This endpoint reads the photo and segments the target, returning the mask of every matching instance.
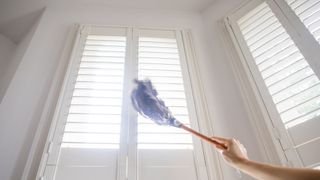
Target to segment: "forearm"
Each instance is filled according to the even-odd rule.
[[[273,180],[289,180],[287,179],[294,180],[319,180],[320,178],[320,172],[319,170],[307,169],[301,169],[287,168],[278,166],[274,166],[260,163],[248,160],[244,160],[240,162],[235,166],[245,173],[257,179],[266,180],[264,179]]]

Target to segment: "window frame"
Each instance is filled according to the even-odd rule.
[[[245,87],[245,85],[239,85],[244,87],[242,91],[248,91],[249,88],[254,91],[254,99],[250,98],[247,98],[249,109],[254,109],[252,104],[258,103],[259,109],[263,115],[264,123],[260,122],[255,123],[260,129],[265,127],[265,122],[267,125],[267,135],[272,136],[272,143],[274,146],[282,164],[291,166],[302,167],[302,162],[297,152],[293,147],[293,143],[288,133],[272,100],[272,98],[263,80],[260,72],[256,66],[255,62],[247,45],[237,24],[237,20],[260,4],[266,2],[292,39],[307,61],[312,69],[319,78],[320,76],[319,69],[319,61],[315,58],[320,55],[320,47],[318,42],[314,39],[312,35],[296,15],[288,4],[283,0],[248,0],[224,19],[225,26],[236,50],[239,58],[240,58],[242,67],[238,65],[234,65],[234,73],[239,74],[239,68],[244,69],[246,77],[239,75],[238,78],[248,78],[250,87]],[[253,116],[260,117],[262,116],[255,112]],[[245,92],[241,92],[247,96],[251,96]],[[256,118],[252,121],[258,121]]]
[[[71,57],[63,79],[63,83],[60,92],[53,119],[50,128],[37,175],[37,179],[41,179],[45,177],[46,174],[53,175],[57,164],[59,153],[51,153],[59,151],[52,149],[61,147],[52,144],[57,141],[54,135],[57,130],[63,127],[64,120],[59,119],[60,111],[65,106],[67,93],[66,89],[73,85],[68,81],[72,80],[71,75],[76,69],[75,64],[80,62],[82,59],[77,57],[81,51],[89,31],[95,28],[102,28],[96,32],[103,34],[103,28],[123,28],[127,30],[126,36],[127,38],[126,57],[125,68],[130,67],[126,70],[124,75],[123,100],[122,119],[128,118],[128,117],[136,119],[137,114],[130,105],[130,92],[129,90],[133,88],[132,76],[136,77],[134,66],[137,68],[138,58],[137,53],[133,52],[137,49],[138,36],[137,33],[138,27],[108,26],[90,25],[80,24],[76,35],[76,39],[73,44],[73,49],[71,53]],[[190,65],[195,63],[195,52],[190,43],[193,41],[189,30],[185,30],[178,28],[153,28],[156,30],[175,30],[179,50],[181,65],[188,105],[193,107],[188,107],[190,114],[190,118],[197,117],[193,124],[195,129],[199,130],[200,125],[205,133],[212,134],[211,129],[207,128],[203,129],[209,122],[208,112],[199,118],[199,108],[203,111],[207,111],[205,99],[202,95],[200,99],[196,99],[192,96],[197,93],[195,92],[203,94],[203,89],[199,88],[200,82],[195,82],[190,79],[192,73],[196,73],[197,80],[199,80],[199,76],[198,67]],[[136,167],[137,161],[136,153],[137,149],[134,144],[127,145],[126,140],[134,134],[136,133],[136,126],[136,122],[132,121],[123,121],[121,127],[121,129],[131,126],[130,131],[122,131],[120,139],[120,143],[118,165],[117,179],[122,180],[126,179],[128,177],[133,180],[137,178],[137,170],[130,168],[127,173],[127,169],[130,164],[127,164],[128,161]],[[200,179],[208,179],[206,178],[212,179],[221,177],[221,169],[216,168],[220,166],[219,161],[208,162],[213,159],[218,159],[217,154],[213,153],[211,149],[204,149],[203,144],[199,139],[193,138],[194,144],[197,150],[194,154],[196,170],[198,175],[203,174],[206,174],[198,177]],[[199,153],[203,154],[203,157],[209,157],[207,158],[199,158]],[[52,166],[46,170],[45,169],[48,164]],[[216,170],[214,173],[210,173],[214,167]],[[199,87],[196,89],[193,87]]]

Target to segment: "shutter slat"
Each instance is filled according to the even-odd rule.
[[[248,37],[246,40],[249,46],[250,46],[250,50],[253,51],[258,48],[262,46],[265,42],[267,42],[271,40],[275,37],[282,35],[284,32],[280,25],[279,25],[276,20],[273,24],[268,27],[264,28],[264,30],[263,31],[253,35],[252,37]]]
[[[299,56],[302,57],[301,53],[295,48],[289,48],[291,49],[287,49],[282,52],[281,55],[277,56],[272,58],[267,61],[265,61],[262,63],[258,64],[258,67],[260,71],[265,71],[267,69],[274,68],[277,63],[281,63],[283,61],[290,61],[292,57],[294,59],[295,56]]]
[[[282,82],[287,81],[285,82],[290,83],[290,80],[295,79],[296,76],[301,78],[306,74],[309,72],[310,73],[312,73],[308,67],[309,66],[299,66],[298,65],[299,69],[293,69],[295,70],[290,69],[290,71],[285,75],[281,74],[279,78],[274,81],[270,83],[269,82],[266,78],[266,85],[269,87],[271,87],[277,84],[282,83],[282,87],[284,83]],[[275,76],[274,74],[273,77]],[[270,81],[270,76],[269,79]]]
[[[266,79],[267,79],[272,76],[286,69],[287,69],[292,66],[299,66],[296,64],[303,63],[300,61],[303,61],[303,58],[300,53],[294,53],[287,57],[280,59],[273,64],[265,68],[260,68],[259,66],[260,72],[261,70],[262,76]]]
[[[239,25],[244,28],[256,21],[256,20],[267,13],[268,11],[267,7],[263,5],[261,5],[259,6],[238,20]]]
[[[290,81],[286,82],[287,81],[282,81],[287,83],[283,84],[278,83],[277,85],[273,86],[270,87],[269,90],[272,96],[273,96],[279,93],[284,91],[289,88],[296,85],[309,79],[310,78],[314,77],[314,74],[311,74],[305,77],[298,77],[298,79],[294,78],[295,77],[290,77]]]
[[[299,106],[307,103],[320,96],[319,89],[320,91],[319,86],[318,88],[312,89],[313,94],[312,95],[308,94],[307,95],[306,97],[302,95],[295,98],[296,99],[291,99],[290,98],[291,102],[285,102],[288,104],[283,103],[283,106],[278,105],[278,109],[280,113],[283,113],[293,109]],[[310,93],[310,91],[306,91],[306,93]]]
[[[265,32],[266,30],[273,31],[277,30],[275,27],[277,27],[278,26],[276,22],[276,18],[270,18],[266,21],[268,22],[263,23],[258,26],[259,28],[252,29],[252,30],[246,33],[246,39],[248,42],[252,41],[256,39],[262,38],[264,34],[261,32]],[[270,33],[266,33],[266,35],[267,35],[273,32],[268,32]],[[273,30],[273,28],[275,28],[275,29]]]
[[[299,94],[304,92],[315,87],[316,86],[320,84],[320,83],[317,83],[313,84],[311,86],[307,86],[305,88],[304,86],[299,84],[299,87],[303,87],[304,88],[301,88],[296,91],[290,92],[291,91],[287,92],[286,91],[287,96],[280,96],[283,94],[279,93],[281,95],[278,97],[274,96],[274,98],[273,98],[275,102],[275,103],[279,104],[277,103],[282,103],[282,102],[294,97],[295,96],[299,95]]]
[[[267,11],[267,6],[266,6],[263,4],[260,5],[249,12],[238,20],[238,24],[241,26],[250,19],[254,18],[256,14],[264,10],[265,8]]]
[[[319,109],[320,109],[319,105],[320,103],[320,97],[318,96],[314,97],[316,98],[308,99],[305,103],[301,102],[301,104],[294,108],[289,110],[282,113],[281,116],[284,120],[284,122],[289,121],[291,121],[295,119],[304,117],[306,115]],[[303,111],[302,113],[300,112]],[[307,110],[304,110],[305,109]]]

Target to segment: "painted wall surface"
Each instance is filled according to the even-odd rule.
[[[43,8],[45,4],[46,0],[1,0],[0,13],[0,24],[6,23],[12,20],[20,17],[27,14],[35,11],[35,10]]]
[[[7,85],[6,80],[4,77],[7,71],[7,67],[11,60],[15,50],[16,46],[16,44],[14,43],[4,35],[0,34],[0,103],[5,92]]]
[[[108,8],[99,6],[88,6],[84,7],[70,6],[60,7],[48,6],[44,13],[16,72],[0,107],[0,116],[1,122],[0,135],[0,180],[17,180],[21,178],[31,148],[35,153],[29,156],[31,167],[28,179],[34,180],[52,117],[57,97],[68,60],[68,56],[62,56],[64,48],[70,49],[72,42],[68,40],[74,23],[106,25],[115,25],[171,28],[180,27],[191,29],[193,33],[195,46],[202,79],[205,84],[205,90],[216,135],[235,137],[241,140],[248,147],[251,158],[262,160],[261,152],[256,149],[258,145],[254,135],[241,99],[240,94],[227,59],[226,52],[222,47],[217,29],[217,22],[232,5],[228,4],[227,8],[222,5],[210,8],[202,15],[198,13],[170,11],[156,11]],[[223,170],[225,179],[239,179],[235,170],[224,165]],[[38,125],[40,130],[35,142],[34,140]],[[49,107],[50,111],[43,113],[44,107]],[[54,80],[55,72],[58,72],[58,78]],[[219,11],[222,6],[225,11]],[[219,3],[224,4],[225,0]]]
[[[4,153],[0,154],[1,163],[0,166],[0,179],[19,179],[21,178],[11,178],[19,175],[19,172],[15,170],[17,168],[16,163],[19,159],[25,159],[29,152],[30,142],[23,140],[30,138],[26,133],[28,124],[27,119],[32,112],[30,112],[30,105],[37,101],[29,94],[33,91],[29,91],[36,82],[34,76],[27,74],[22,74],[29,71],[28,66],[37,66],[25,62],[27,51],[37,26],[36,23],[33,27],[16,47],[9,63],[5,64],[6,72],[3,77],[5,83],[8,88],[3,97],[0,107],[0,120],[1,124],[0,129],[0,151]],[[17,166],[24,167],[24,163],[19,162]],[[37,69],[33,69],[33,71],[37,71]]]
[[[240,140],[245,146],[248,152],[249,158],[260,161],[267,161],[264,151],[259,144],[254,132],[253,127],[249,120],[249,117],[245,108],[245,105],[241,96],[240,90],[237,84],[236,79],[233,73],[228,54],[231,50],[224,48],[223,39],[223,34],[221,30],[224,26],[223,19],[236,8],[245,0],[240,1],[228,0],[222,0],[224,1],[219,1],[207,9],[202,13],[203,17],[203,21],[205,28],[208,46],[207,47],[207,51],[211,57],[209,61],[202,61],[205,63],[202,67],[203,78],[206,83],[205,86],[214,123],[215,127],[214,126],[215,134],[228,137],[233,137]],[[223,167],[225,179],[238,179],[237,175],[233,169],[223,163]],[[245,175],[244,179],[249,178]]]

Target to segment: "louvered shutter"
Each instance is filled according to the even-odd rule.
[[[179,129],[172,127],[160,126],[139,116],[138,119],[138,179],[143,180],[147,180],[151,179],[156,180],[174,180],[178,179],[193,180],[197,179],[194,161],[193,146],[191,135]],[[159,97],[161,97],[172,111],[173,115],[187,125],[190,125],[186,97],[180,62],[180,57],[177,42],[174,31],[156,31],[140,30],[139,34],[138,61],[138,75],[140,79],[151,79],[159,93]]]
[[[304,24],[305,26],[319,43],[320,43],[320,0],[286,0],[286,1],[291,8]]]
[[[236,22],[236,24],[247,47],[242,47],[243,51],[249,51],[251,57],[248,57],[248,60],[253,59],[255,66],[250,67],[256,69],[259,74],[259,78],[255,77],[260,90],[267,89],[269,96],[264,98],[270,98],[273,100],[268,102],[272,102],[293,144],[293,148],[297,153],[304,166],[311,167],[315,167],[320,161],[318,154],[320,150],[320,131],[317,130],[320,125],[319,117],[320,113],[320,82],[318,78],[310,67],[303,54],[297,47],[295,43],[284,28],[266,2],[263,2],[250,11],[241,16]],[[290,151],[291,147],[284,147],[285,152]],[[258,82],[263,79],[263,86]],[[278,119],[273,114],[271,118]]]
[[[99,33],[99,28],[96,32],[91,29],[88,35],[82,34],[86,39],[84,45],[80,48],[81,55],[77,55],[78,62],[73,67],[74,71],[69,76],[69,87],[66,91],[64,101],[66,106],[62,110],[60,124],[55,133],[55,144],[52,162],[57,160],[57,169],[55,175],[55,179],[62,180],[69,180],[73,179],[82,180],[93,179],[97,180],[108,179],[116,179],[117,175],[117,167],[120,139],[122,101],[126,42],[126,34],[124,29],[119,28],[108,32]]]
[[[79,34],[80,40],[76,42],[74,52],[70,62],[51,127],[48,139],[48,152],[44,153],[38,173],[39,178],[63,180],[112,179],[122,180],[127,179],[169,179],[204,180],[208,178],[201,144],[198,139],[192,139],[191,135],[173,127],[161,127],[147,120],[137,116],[130,103],[130,93],[133,87],[132,79],[138,78],[151,78],[162,97],[178,119],[190,127],[189,117],[193,119],[192,126],[197,127],[197,122],[190,86],[188,82],[187,71],[182,71],[182,67],[187,68],[181,31],[173,30],[149,30],[134,28],[126,28],[91,26],[82,26]],[[187,90],[189,98],[185,97]],[[180,42],[176,36],[180,36]]]

